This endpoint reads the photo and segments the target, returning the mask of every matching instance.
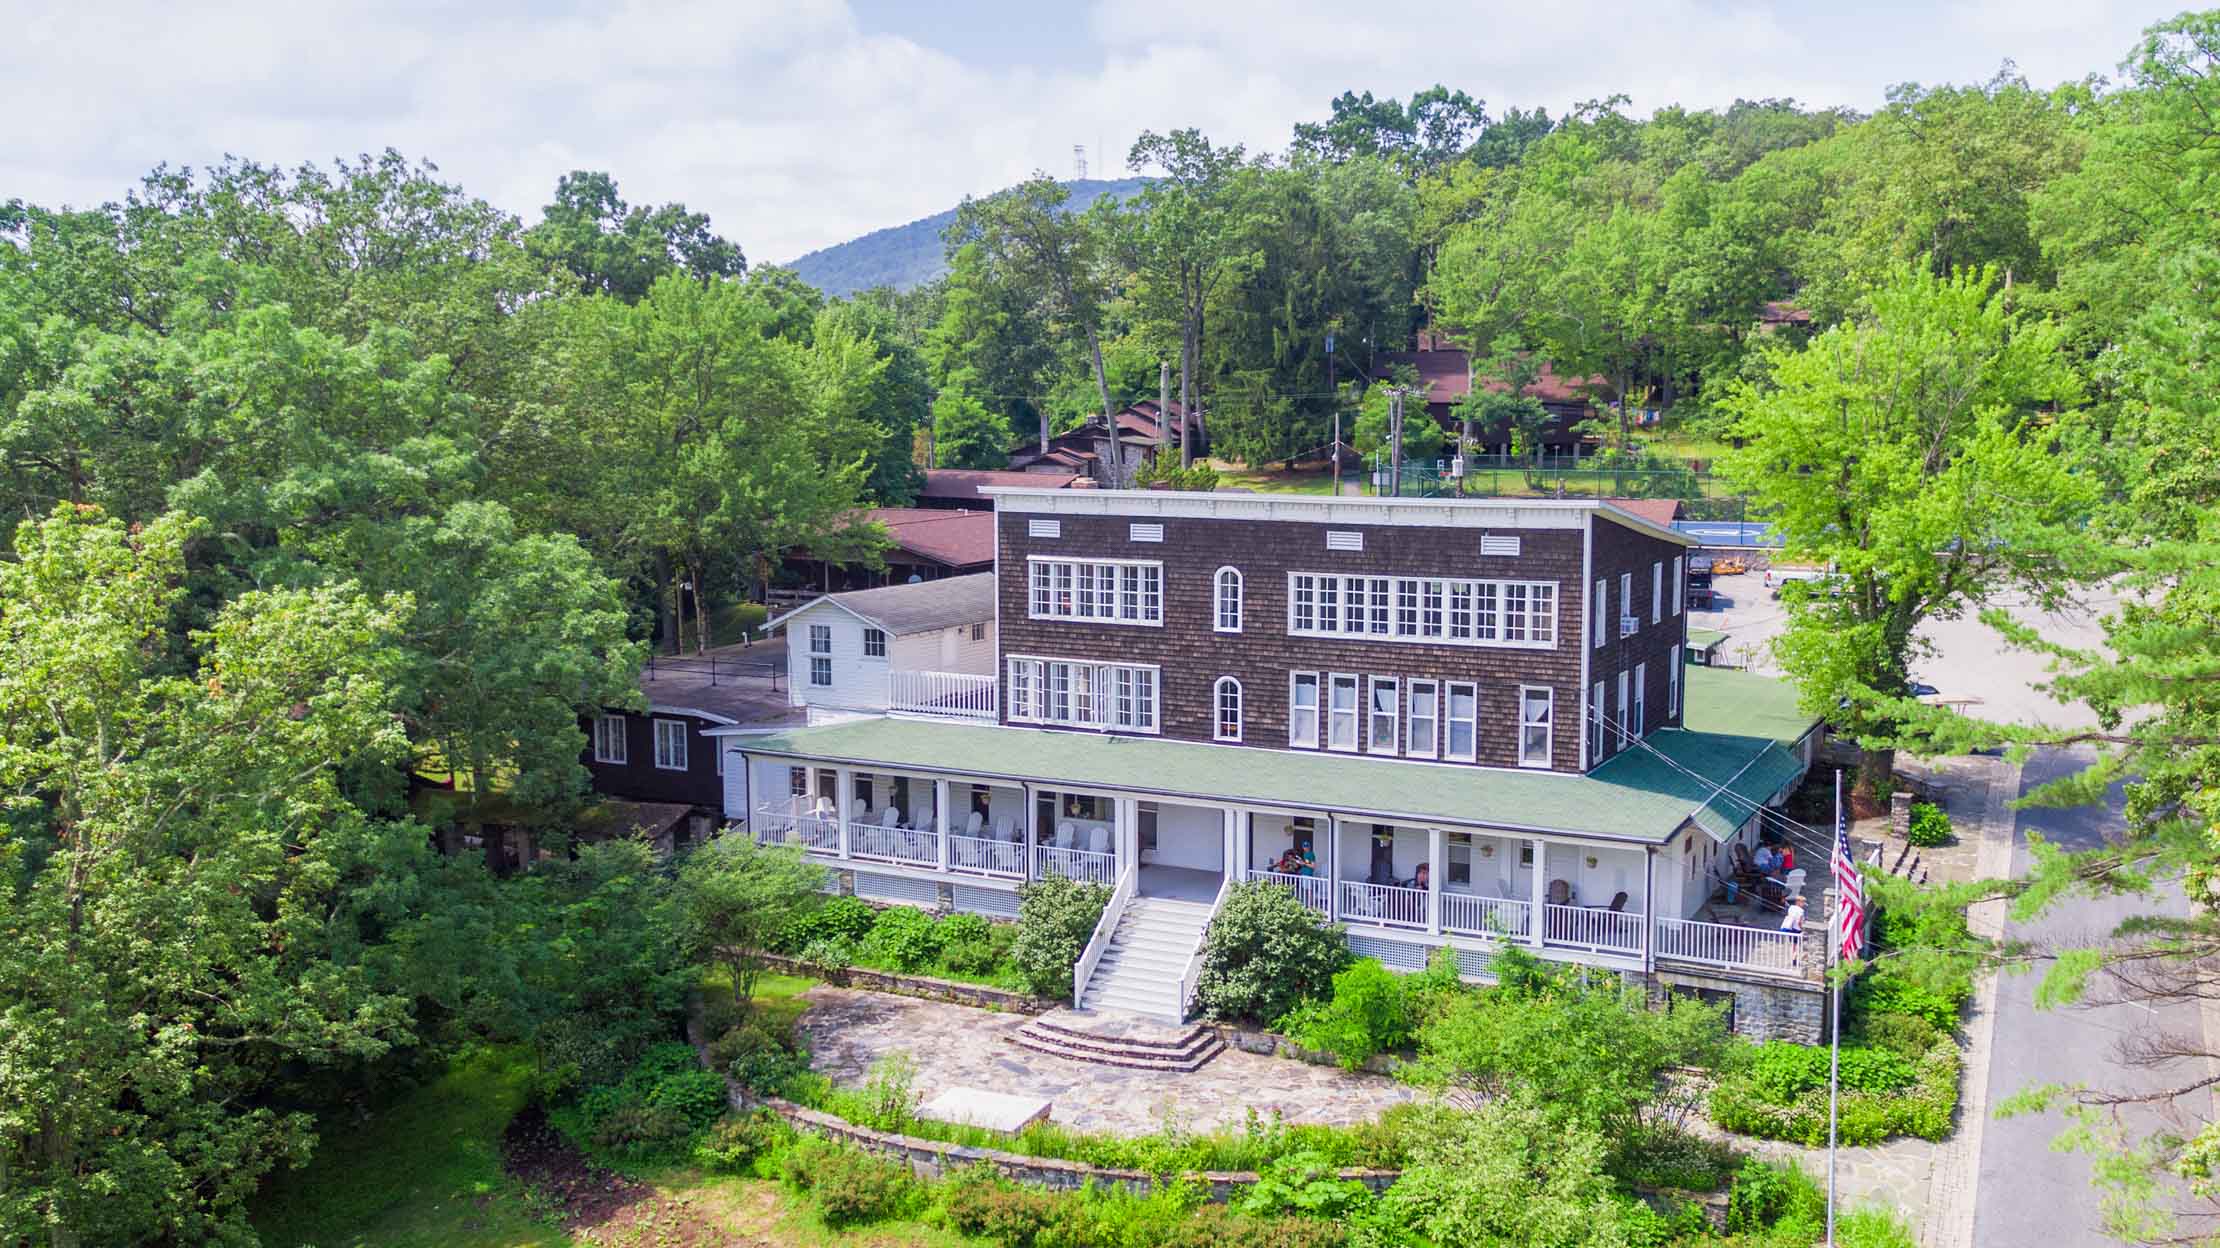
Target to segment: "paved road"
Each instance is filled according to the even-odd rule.
[[[2051,1151],[2050,1142],[2064,1126],[2061,1116],[2055,1114],[1988,1121],[1983,1125],[1974,1227],[1975,1248],[2099,1248],[2116,1242],[2099,1233],[2099,1198],[2090,1181],[2090,1157]],[[2003,976],[1997,987],[1994,1039],[1987,1090],[1989,1107],[2035,1083],[2083,1083],[2111,1087],[2153,1086],[2164,1080],[2118,1067],[2113,1045],[2122,1034],[2155,1026],[2195,1031],[2200,1026],[2194,1010],[2127,1003],[2099,1007],[2037,1010],[2032,1003],[2038,975]],[[2014,833],[2013,872],[2028,869],[2027,834],[2031,829],[2068,848],[2090,847],[2120,825],[2118,790],[2107,807],[2022,810]],[[2010,926],[2007,932],[2056,943],[2075,943],[2107,933],[2122,916],[2151,907],[2128,900],[2076,899],[2061,903],[2037,923]],[[2070,773],[2079,766],[2071,754],[2050,750],[2028,760],[2021,791]]]

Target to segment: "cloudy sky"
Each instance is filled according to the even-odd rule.
[[[1773,96],[1872,109],[1890,83],[1984,81],[2009,57],[2038,85],[2112,71],[2143,27],[2180,7],[2146,0],[1875,0],[1857,5],[1679,0],[1376,5],[1289,0],[1104,0],[1060,8],[1034,0],[760,0],[592,5],[386,0],[360,4],[244,0],[219,7],[162,0],[0,0],[0,197],[85,205],[116,197],[155,163],[201,164],[231,153],[288,164],[393,146],[530,221],[564,170],[609,169],[633,203],[684,200],[758,261],[771,261],[929,214],[1042,169],[1067,177],[1081,143],[1096,176],[1117,176],[1137,132],[1195,125],[1218,140],[1274,149],[1345,88],[1403,97],[1438,80],[1500,106],[1549,107],[1623,91],[1639,110]]]

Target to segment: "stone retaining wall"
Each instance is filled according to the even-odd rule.
[[[840,986],[914,997],[1006,1012],[1033,1015],[1042,1014],[1061,1007],[1061,1003],[1037,995],[977,984],[918,975],[908,975],[862,967],[822,968],[785,955],[762,954],[766,967],[786,973],[821,979]]]
[[[1229,1024],[1218,1024],[1211,1027],[1228,1046],[1251,1054],[1280,1057],[1320,1066],[1338,1065],[1338,1059],[1329,1053],[1304,1049],[1284,1036],[1272,1032],[1255,1030]],[[1403,1063],[1402,1059],[1390,1054],[1376,1054],[1359,1067],[1363,1072],[1385,1076],[1393,1075]]]

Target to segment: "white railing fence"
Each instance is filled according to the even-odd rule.
[[[1720,966],[1764,970],[1793,975],[1801,973],[1802,933],[1697,921],[1661,918],[1657,922],[1656,956]]]
[[[1529,937],[1532,903],[1525,900],[1495,898],[1445,891],[1442,895],[1442,928],[1452,933],[1522,940]]]
[[[1111,853],[1041,846],[1035,848],[1036,873],[1043,876],[1052,874],[1086,882],[1108,885],[1112,883],[1117,873],[1115,855]]]
[[[1024,874],[1023,846],[1019,842],[963,835],[950,835],[950,866],[951,871],[1018,878]]]
[[[1074,967],[1072,1000],[1075,1007],[1082,1006],[1084,988],[1109,945],[1125,910],[1137,890],[1137,869],[1130,863],[1117,878],[1116,886],[1081,957]]]
[[[1182,1023],[1193,1013],[1194,999],[1207,948],[1210,923],[1207,919],[1199,934],[1187,966],[1183,974],[1178,998]],[[1233,875],[1229,872],[1222,878],[1221,887],[1211,903],[1210,919],[1213,920],[1222,907],[1233,880]]]
[[[938,833],[879,825],[851,823],[850,832],[850,852],[853,857],[932,867],[938,865]]]
[[[1619,953],[1638,953],[1641,947],[1643,917],[1637,913],[1552,904],[1544,906],[1544,942],[1550,945]]]
[[[839,848],[839,829],[837,819],[798,813],[788,806],[767,802],[759,806],[752,824],[760,843],[798,845],[810,850],[837,853]]]
[[[888,673],[887,705],[890,712],[951,718],[992,721],[998,716],[997,684],[995,676],[933,671],[892,671]]]
[[[1250,878],[1268,881],[1288,889],[1309,909],[1322,915],[1328,913],[1329,889],[1328,881],[1321,877],[1263,871],[1251,872]]]
[[[1427,927],[1427,890],[1397,886],[1341,881],[1339,897],[1339,914],[1353,919],[1420,928]]]

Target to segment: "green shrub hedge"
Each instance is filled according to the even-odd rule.
[[[1010,955],[1018,979],[1030,992],[1058,999],[1070,1000],[1072,975],[1111,897],[1111,888],[1052,875],[1026,885],[1019,890],[1020,915]]]
[[[1912,1062],[1892,1049],[1846,1045],[1842,1048],[1843,1080],[1838,1117],[1838,1137],[1843,1144],[1873,1144],[1899,1134],[1937,1141],[1949,1134],[1958,1097],[1961,1056],[1954,1041],[1943,1036]],[[1721,1077],[1713,1089],[1708,1103],[1712,1121],[1723,1129],[1756,1137],[1787,1140],[1813,1146],[1826,1144],[1828,1107],[1827,1050],[1779,1043],[1754,1047],[1759,1051]],[[1905,1067],[1910,1067],[1910,1080],[1899,1083]],[[1787,1049],[1811,1056],[1788,1056]]]
[[[1914,847],[1931,848],[1947,844],[1952,838],[1952,822],[1948,814],[1935,803],[1920,802],[1912,805],[1907,832],[1907,841]]]
[[[1269,1022],[1283,1018],[1307,1000],[1329,997],[1334,977],[1352,962],[1343,930],[1307,908],[1287,888],[1260,879],[1232,885],[1209,928],[1196,998],[1206,1016],[1223,1021]]]

